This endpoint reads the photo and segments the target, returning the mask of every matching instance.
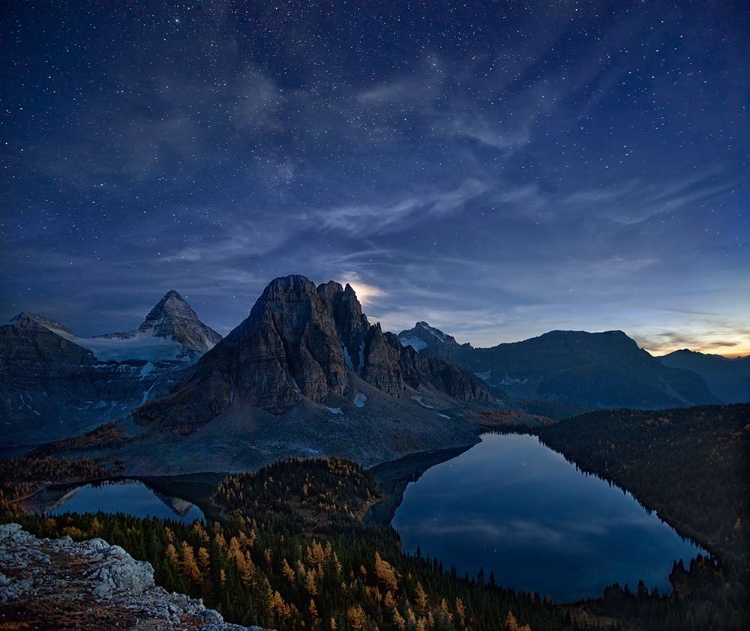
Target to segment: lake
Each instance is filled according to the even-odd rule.
[[[653,513],[649,514],[632,496],[598,478],[581,472],[561,455],[545,447],[535,436],[483,434],[482,442],[457,457],[428,469],[417,481],[409,484],[391,523],[402,539],[404,551],[414,553],[419,545],[422,555],[440,559],[447,570],[452,565],[474,577],[482,567],[487,581],[493,571],[498,584],[521,591],[550,595],[555,602],[569,602],[601,596],[605,587],[613,583],[627,584],[634,592],[641,578],[649,589],[656,587],[664,594],[672,591],[668,579],[674,561],[682,559],[686,564],[703,550],[681,537]]]
[[[76,512],[80,513],[101,511],[107,513],[123,512],[138,517],[153,517],[177,520],[187,523],[204,519],[204,514],[198,507],[188,501],[161,493],[157,493],[141,482],[133,481],[107,482],[96,485],[86,485],[73,490],[66,494],[48,514],[57,515],[68,512]]]

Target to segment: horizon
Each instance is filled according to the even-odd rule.
[[[473,348],[489,348],[502,344],[509,344],[526,341],[556,331],[569,332],[600,333],[620,331],[635,341],[639,347],[655,357],[660,357],[676,351],[685,350],[700,353],[720,356],[730,359],[741,358],[750,356],[750,351],[736,354],[724,354],[698,348],[681,347],[656,350],[645,347],[638,338],[622,328],[596,329],[572,329],[555,327],[516,339],[502,338],[489,338],[489,341],[479,342],[459,337],[451,330],[419,317],[412,320],[411,324],[392,327],[385,326],[382,320],[367,314],[368,294],[373,288],[363,288],[355,283],[331,279],[345,287],[348,283],[355,292],[363,310],[371,324],[380,323],[384,330],[397,334],[410,329],[420,322],[424,322],[446,334],[453,336],[459,344],[469,343]],[[151,309],[170,292],[176,291],[184,301],[188,303],[201,321],[224,337],[235,328],[241,324],[244,318],[223,332],[217,329],[203,319],[186,294],[173,288],[164,292],[161,297],[155,299],[151,307],[146,308],[140,318],[131,319],[132,314],[129,310],[127,314],[129,323],[121,327],[109,328],[83,334],[77,327],[48,313],[40,313],[23,310],[6,320],[5,325],[23,313],[50,318],[57,323],[70,329],[78,338],[87,338],[109,333],[125,332],[137,329]],[[316,282],[309,278],[317,286],[330,281]],[[118,319],[118,321],[125,323],[126,319]],[[260,298],[262,290],[253,304]],[[363,301],[360,291],[365,297]],[[248,314],[252,306],[248,310]]]
[[[87,335],[101,332],[102,325],[125,329],[170,288],[178,286],[205,323],[224,335],[243,320],[268,280],[303,269],[307,277],[353,283],[370,318],[397,332],[422,319],[477,347],[526,339],[554,329],[594,331],[621,329],[655,354],[683,348],[725,355],[750,355],[750,110],[746,101],[750,90],[750,10],[737,3],[618,2],[614,3],[473,3],[452,7],[438,3],[332,4],[225,0],[217,3],[99,4],[10,3],[5,7],[3,96],[0,243],[0,315],[9,318],[24,310],[50,316]]]

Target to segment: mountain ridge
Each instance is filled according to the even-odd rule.
[[[209,331],[220,338],[200,321],[195,313],[174,290],[163,297],[151,311],[141,327],[145,330],[121,337],[80,338],[69,328],[45,316],[22,312],[0,328],[0,415],[4,423],[0,448],[11,453],[19,449],[69,437],[125,416],[147,400],[167,393],[202,353],[200,349]]]
[[[530,399],[552,401],[596,408],[661,408],[716,403],[720,400],[712,394],[702,377],[692,372],[668,367],[639,347],[635,341],[619,329],[598,333],[556,330],[520,342],[504,343],[488,348],[474,348],[470,344],[446,343],[450,336],[433,327],[418,326],[398,334],[403,344],[417,337],[425,345],[418,351],[428,357],[438,357],[479,375],[491,386],[501,387],[516,400]]]
[[[681,349],[658,358],[661,363],[672,368],[688,370],[701,376],[706,382],[710,390],[725,403],[737,403],[750,402],[750,356],[734,358],[729,358],[719,355],[696,352],[688,349]]]
[[[407,387],[416,388],[425,383],[446,393],[450,389],[454,398],[494,403],[494,397],[479,379],[460,371],[453,373],[445,364],[423,359],[411,349],[401,346],[394,334],[382,331],[380,324],[370,325],[352,288],[331,281],[317,286],[304,276],[293,275],[272,280],[254,305],[248,317],[200,360],[189,380],[166,398],[135,411],[137,422],[146,423],[176,415],[185,423],[189,418],[200,427],[226,410],[239,395],[247,404],[275,415],[286,413],[304,397],[314,403],[322,403],[328,396],[354,396],[360,379],[391,397],[402,397]]]

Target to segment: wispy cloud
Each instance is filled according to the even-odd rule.
[[[372,205],[339,206],[314,212],[316,219],[327,227],[354,234],[379,234],[403,230],[412,226],[415,222],[448,215],[462,210],[468,202],[477,198],[491,189],[489,185],[473,178],[469,178],[463,181],[456,189],[444,191],[426,191],[418,196],[409,196],[395,201]]]

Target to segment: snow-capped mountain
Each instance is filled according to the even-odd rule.
[[[412,329],[401,332],[398,336],[400,341],[403,346],[412,346],[415,350],[419,351],[431,346],[445,344],[452,346],[459,346],[455,338],[447,334],[423,321],[419,321]]]
[[[196,313],[177,291],[171,289],[149,313],[137,330],[95,336],[91,338],[67,338],[93,352],[99,360],[106,361],[111,360],[122,361],[128,359],[145,359],[149,361],[179,360],[188,361],[196,359],[209,350],[222,339],[220,335],[200,321]]]
[[[31,445],[67,437],[127,415],[136,407],[169,391],[191,369],[194,362],[222,338],[200,321],[195,313],[176,291],[170,291],[151,311],[138,330],[90,338],[79,337],[69,328],[44,316],[22,313],[0,328],[0,416],[3,433],[0,439],[0,450],[18,445]]]

